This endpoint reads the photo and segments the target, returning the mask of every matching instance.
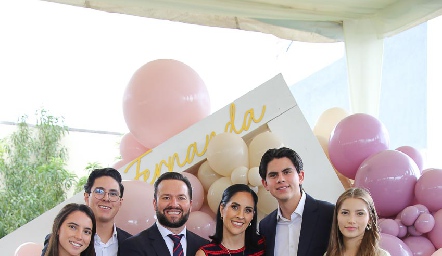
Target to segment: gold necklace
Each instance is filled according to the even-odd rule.
[[[229,255],[230,256],[231,256],[230,250],[222,243],[221,244],[227,251]],[[244,246],[243,255],[244,256],[245,254],[244,255],[245,252],[245,248]]]

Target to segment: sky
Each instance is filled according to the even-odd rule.
[[[211,101],[211,109],[212,113],[228,104],[279,73],[283,74],[288,86],[330,64],[344,55],[344,43],[314,44],[287,41],[267,34],[201,26],[104,12],[83,8],[35,0],[2,1],[0,5],[0,54],[0,121],[14,122],[23,114],[30,116],[39,108],[46,108],[54,115],[64,117],[67,125],[71,128],[76,128],[124,133],[128,131],[122,112],[122,99],[124,91],[133,73],[144,64],[155,59],[175,59],[183,62],[195,70],[205,82]]]

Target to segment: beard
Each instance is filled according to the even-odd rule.
[[[156,212],[157,220],[162,226],[170,228],[178,228],[186,224],[187,221],[189,217],[190,212],[190,208],[188,212],[183,212],[183,213],[182,217],[174,222],[169,221],[166,216],[165,214],[158,210],[158,208],[157,207]],[[171,210],[175,208],[173,208],[167,208],[162,211]]]

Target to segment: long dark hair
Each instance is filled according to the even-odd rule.
[[[94,214],[90,208],[83,204],[70,203],[63,207],[57,215],[54,221],[52,229],[52,234],[49,240],[48,244],[48,248],[44,256],[59,256],[59,238],[58,234],[62,224],[71,213],[78,211],[85,213],[91,220],[93,225],[92,228],[91,240],[89,246],[79,255],[84,256],[95,256],[94,238],[96,231],[96,222]]]
[[[256,194],[248,185],[240,184],[234,184],[224,190],[218,209],[216,220],[216,230],[214,236],[208,236],[212,239],[212,243],[220,244],[222,240],[223,236],[223,221],[221,217],[221,213],[220,210],[221,206],[225,206],[237,192],[245,192],[251,194],[253,198],[254,202],[254,213],[253,218],[250,223],[252,224],[246,228],[245,233],[245,248],[257,248],[258,246],[259,237],[257,234],[257,206],[258,198]]]
[[[368,228],[366,228],[361,242],[358,251],[356,255],[365,256],[375,256],[379,254],[379,246],[380,232],[378,224],[378,219],[373,200],[368,190],[361,188],[350,188],[343,193],[338,199],[336,203],[328,249],[325,256],[338,256],[343,255],[345,248],[343,240],[343,235],[340,231],[338,225],[337,217],[344,201],[349,198],[354,198],[363,200],[366,203],[369,214]]]

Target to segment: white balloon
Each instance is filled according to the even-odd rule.
[[[205,191],[208,191],[209,187],[217,180],[222,177],[222,176],[217,173],[210,168],[208,161],[204,161],[200,166],[198,170],[197,176],[203,187]]]
[[[284,145],[281,139],[275,134],[271,132],[267,131],[262,133],[261,133],[254,137],[250,143],[249,146],[249,159],[250,167],[258,167],[260,163],[261,159],[263,155],[268,149],[275,148],[279,148],[284,146]]]
[[[213,183],[210,187],[208,191],[207,198],[208,204],[211,210],[215,213],[217,213],[220,201],[221,201],[222,197],[222,195],[225,189],[230,186],[233,185],[231,181],[230,177],[222,177]]]
[[[248,179],[247,175],[248,171],[248,168],[244,166],[241,166],[234,169],[231,174],[231,180],[233,184],[248,184]]]
[[[265,214],[269,214],[276,209],[277,209],[278,205],[278,203],[276,199],[262,186],[260,186],[258,192],[258,198],[259,198],[257,206],[258,210],[262,211]]]
[[[262,179],[260,175],[259,174],[259,169],[258,167],[254,167],[250,169],[249,168],[248,175],[249,184],[253,186],[261,186],[262,184]]]
[[[210,166],[214,171],[223,176],[230,176],[232,171],[236,168],[242,166],[249,167],[248,151],[248,147],[244,141],[239,135],[231,133],[221,133],[212,138],[209,143],[206,152],[207,160]]]

